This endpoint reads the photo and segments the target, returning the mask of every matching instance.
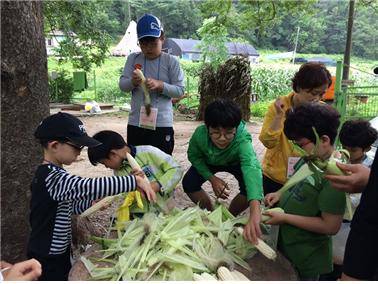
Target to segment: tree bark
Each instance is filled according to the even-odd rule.
[[[1,259],[13,262],[25,259],[28,237],[30,229],[29,223],[30,201],[30,186],[36,167],[42,158],[42,149],[35,140],[33,134],[35,129],[41,120],[49,114],[48,78],[47,73],[47,58],[45,44],[43,24],[42,1],[1,1],[1,150]]]
[[[352,34],[354,18],[354,8],[355,2],[354,0],[350,0],[349,5],[349,12],[347,28],[347,34],[346,45],[344,55],[344,64],[342,80],[348,80],[349,78],[349,70],[350,60],[352,45]]]

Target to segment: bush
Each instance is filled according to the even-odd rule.
[[[291,80],[298,67],[290,68],[275,67],[271,65],[257,65],[251,67],[252,87],[252,92],[255,93],[260,101],[272,100],[280,96],[286,95],[292,91],[291,84]]]
[[[273,101],[273,100],[271,101],[260,101],[256,102],[251,105],[251,115],[255,117],[264,117],[270,105]]]
[[[52,79],[50,75],[48,80],[49,88],[49,94],[50,102],[61,103],[69,103],[71,102],[74,95],[73,80],[71,76],[69,76],[67,71],[65,70],[61,70],[57,72],[57,78],[53,79]]]

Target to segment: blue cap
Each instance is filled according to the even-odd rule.
[[[161,31],[163,31],[163,29],[160,21],[156,16],[149,14],[145,14],[138,20],[137,27],[137,32],[138,40],[145,37],[155,37],[157,38],[161,36]]]

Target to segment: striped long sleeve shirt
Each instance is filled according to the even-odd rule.
[[[98,199],[108,196],[135,190],[136,188],[136,180],[134,176],[117,176],[94,178],[84,178],[70,174],[62,168],[51,164],[45,164],[39,166],[32,182],[31,189],[32,193],[31,202],[31,211],[30,215],[31,231],[28,248],[28,252],[41,256],[58,255],[65,253],[70,246],[71,240],[71,215],[81,213],[91,206],[92,201]]]

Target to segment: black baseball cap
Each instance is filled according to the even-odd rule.
[[[100,145],[102,143],[88,136],[81,120],[70,114],[61,112],[57,113],[49,116],[41,121],[34,134],[37,139],[44,140],[54,139],[55,140],[67,140],[78,146],[82,146],[93,147]]]

